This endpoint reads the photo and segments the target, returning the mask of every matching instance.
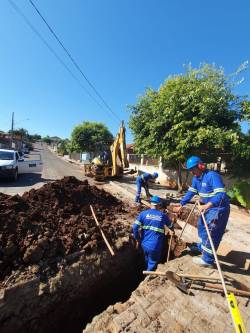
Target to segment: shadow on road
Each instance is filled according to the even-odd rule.
[[[43,178],[41,174],[37,173],[29,173],[25,174],[22,174],[18,176],[18,180],[16,182],[8,179],[0,179],[0,187],[20,187],[31,186],[37,184],[37,183],[54,181],[56,179],[47,179]]]

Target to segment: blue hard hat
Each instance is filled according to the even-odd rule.
[[[154,178],[157,178],[159,176],[157,172],[154,172],[153,174]]]
[[[196,166],[200,163],[202,163],[202,159],[201,161],[200,157],[196,156],[192,156],[188,158],[186,162],[186,167],[187,169],[191,169]]]
[[[153,195],[155,196],[153,196],[150,198],[150,202],[156,204],[160,204],[161,202],[161,200],[159,196]]]

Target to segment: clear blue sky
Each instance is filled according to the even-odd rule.
[[[193,66],[198,66],[200,62],[212,62],[225,68],[226,73],[232,72],[243,62],[250,59],[249,27],[250,5],[249,0],[212,0],[208,1],[196,0],[122,0],[33,0],[54,30],[75,58],[85,73],[120,119],[128,120],[127,105],[135,103],[139,95],[143,94],[146,87],[158,88],[168,75],[183,72],[183,64],[191,62]],[[105,108],[100,108],[75,81],[47,48],[9,4],[8,0],[1,0],[0,7],[0,129],[9,131],[11,120],[11,113],[15,112],[16,127],[25,127],[32,133],[36,133],[69,137],[74,126],[84,121],[102,121],[115,135],[119,126],[118,120]],[[85,86],[87,86],[27,0],[13,0],[20,8],[31,22]],[[238,93],[249,94],[250,77],[249,70],[244,73],[245,80],[237,89]],[[128,131],[128,142],[132,141],[132,134]],[[248,129],[246,123],[242,129]]]

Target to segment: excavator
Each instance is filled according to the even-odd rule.
[[[96,157],[92,160],[90,164],[84,164],[84,171],[86,176],[91,177],[98,181],[103,181],[108,178],[120,177],[125,174],[132,174],[138,172],[135,170],[129,170],[129,165],[127,157],[126,146],[126,137],[125,133],[126,131],[123,120],[122,122],[119,131],[114,141],[106,153],[108,157],[104,162],[101,158]]]

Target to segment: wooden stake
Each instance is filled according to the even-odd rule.
[[[178,238],[179,241],[180,239],[181,238],[184,231],[187,225],[187,223],[188,223],[191,216],[194,211],[195,207],[197,206],[197,202],[196,201],[192,208],[187,218],[184,226]]]
[[[105,243],[109,250],[112,256],[116,255],[115,254],[106,237],[97,219],[93,209],[92,205],[90,205],[90,208],[95,221],[98,227],[103,238]]]
[[[173,235],[173,233],[171,233],[169,245],[167,257],[167,262],[168,264],[170,254],[171,246]]]

